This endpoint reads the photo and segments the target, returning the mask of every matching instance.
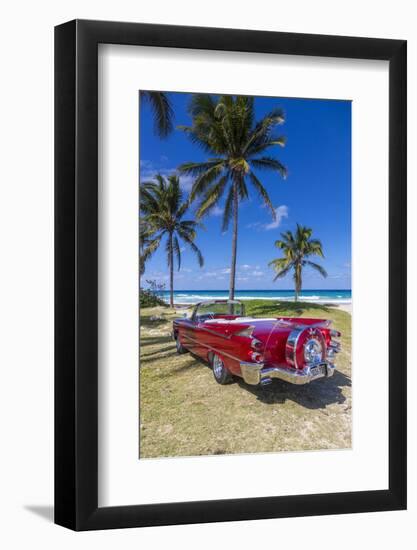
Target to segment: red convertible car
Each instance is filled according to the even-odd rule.
[[[270,383],[274,377],[295,384],[305,384],[317,379],[331,377],[334,372],[334,358],[340,350],[340,344],[335,338],[340,338],[340,333],[329,328],[331,321],[322,319],[279,317],[275,318],[257,318],[245,316],[244,306],[240,301],[216,300],[197,304],[189,317],[174,320],[172,336],[175,340],[178,353],[190,352],[211,364],[215,380],[222,385],[230,382],[234,376],[242,377],[246,383],[253,385]]]

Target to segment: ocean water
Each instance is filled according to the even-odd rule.
[[[343,304],[351,304],[351,290],[303,290],[298,300],[321,304],[327,302]],[[178,290],[174,292],[174,302],[177,304],[193,304],[204,300],[221,299],[228,299],[228,290]],[[294,290],[239,290],[235,292],[235,299],[253,300],[255,299],[272,300],[294,300]],[[169,302],[169,291],[163,291],[160,294],[163,299]]]

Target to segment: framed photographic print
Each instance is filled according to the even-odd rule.
[[[79,531],[83,530],[393,510],[406,508],[406,41],[93,21],[70,21],[55,29],[56,284],[55,439],[55,522]]]

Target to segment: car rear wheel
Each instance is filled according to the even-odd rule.
[[[219,384],[224,385],[230,383],[232,380],[232,376],[226,368],[221,358],[217,354],[213,354],[211,362],[212,364],[213,374],[215,379]]]
[[[179,335],[178,334],[175,340],[176,346],[176,350],[178,354],[183,354],[188,352],[188,351],[181,343],[179,337]]]

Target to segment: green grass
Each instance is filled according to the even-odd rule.
[[[334,328],[342,332],[342,350],[337,358],[335,375],[331,378],[317,381],[305,386],[296,386],[277,380],[268,386],[256,387],[247,385],[240,379],[228,386],[220,386],[215,382],[210,368],[202,361],[188,354],[177,355],[174,344],[169,335],[172,319],[179,316],[175,311],[162,307],[141,309],[140,421],[140,458],[171,456],[181,456],[351,448],[351,315],[335,308],[312,304],[255,300],[245,302],[247,314],[257,316],[300,316],[332,319]],[[151,321],[150,316],[162,316],[163,320]]]

